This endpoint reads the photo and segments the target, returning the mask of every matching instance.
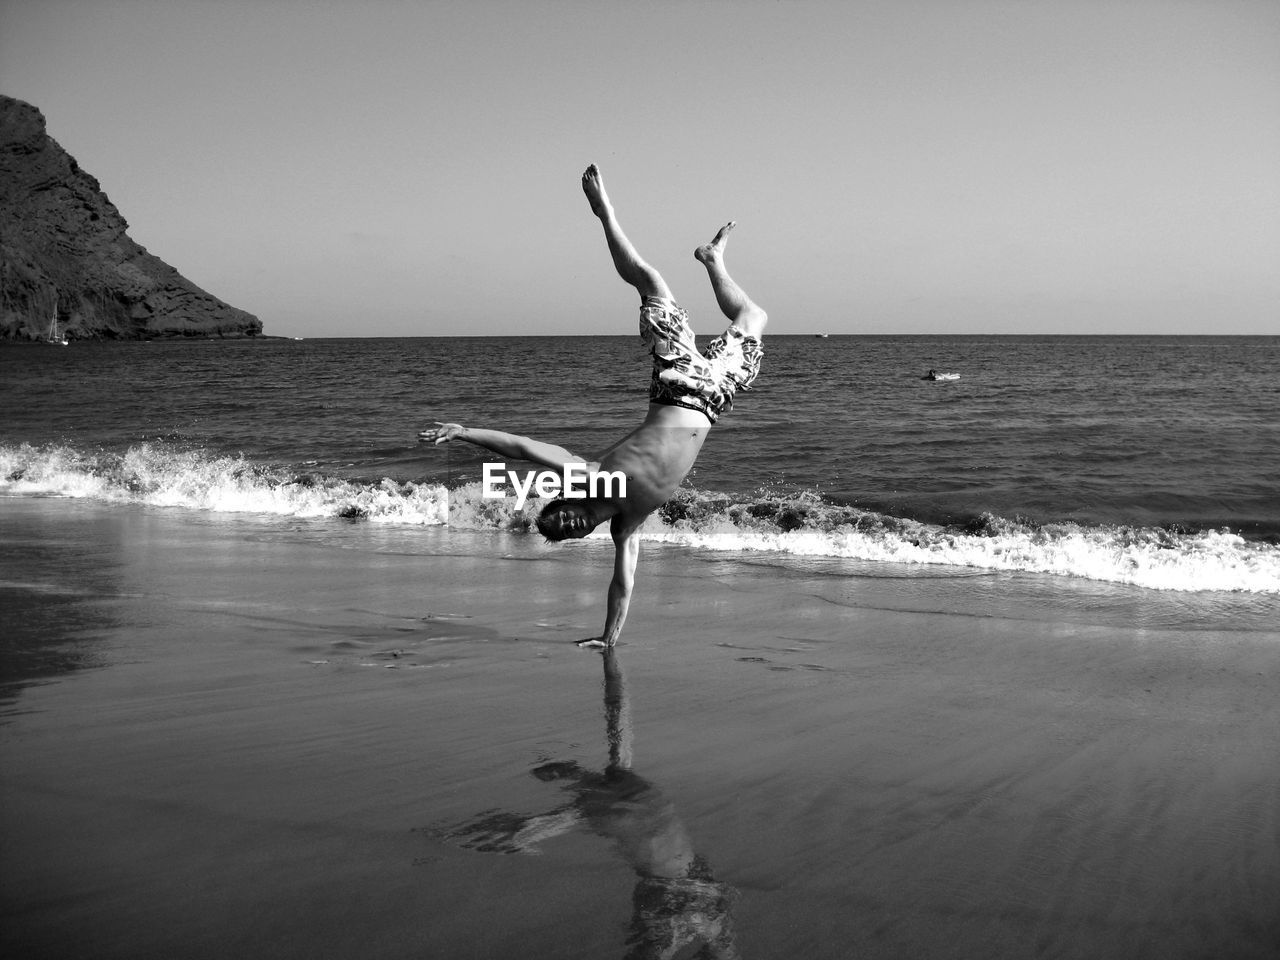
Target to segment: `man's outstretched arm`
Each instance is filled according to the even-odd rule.
[[[611,647],[616,643],[626,618],[634,584],[634,577],[638,561],[640,545],[638,528],[622,533],[614,529],[615,555],[613,575],[608,590],[606,620],[603,635],[599,638],[591,638],[579,642],[579,645]]]
[[[501,431],[478,428],[470,428],[454,423],[435,422],[437,426],[418,432],[419,442],[442,443],[457,439],[466,441],[510,458],[528,461],[559,469],[566,463],[586,463],[584,459],[561,447],[522,436]]]

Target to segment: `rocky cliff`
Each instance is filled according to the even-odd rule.
[[[261,321],[203,291],[127,236],[128,224],[89,174],[46,132],[45,119],[38,109],[24,102],[0,95],[0,339],[46,338],[56,308],[59,332],[71,338],[145,338],[175,336],[218,337],[254,337],[262,334]]]

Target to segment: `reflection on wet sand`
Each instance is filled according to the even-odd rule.
[[[105,665],[106,638],[120,626],[114,604],[122,589],[120,582],[121,550],[118,528],[109,523],[83,524],[67,523],[58,503],[18,501],[5,502],[0,523],[0,723],[22,712],[21,697],[26,687],[50,681],[78,670]]]
[[[695,853],[687,833],[672,804],[655,785],[633,772],[633,733],[625,682],[615,649],[604,650],[604,695],[609,761],[603,772],[588,771],[575,761],[555,761],[536,766],[531,774],[541,781],[558,783],[572,799],[542,814],[526,816],[490,810],[458,826],[437,832],[438,837],[479,852],[535,854],[540,843],[578,827],[608,838],[639,877],[633,892],[633,912],[626,957],[635,959],[676,957],[737,958],[730,908],[737,892],[726,883],[716,881],[707,860]]]

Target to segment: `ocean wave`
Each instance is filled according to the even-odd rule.
[[[645,532],[654,539],[708,549],[767,550],[802,556],[833,557],[876,562],[946,565],[993,570],[1047,573],[1165,590],[1280,593],[1280,546],[1249,541],[1227,530],[1196,531],[1123,525],[1042,524],[984,514],[960,525],[941,525],[831,504],[811,492],[737,502],[694,493],[676,498],[663,508],[664,528]]]
[[[122,453],[106,452],[87,453],[64,446],[34,447],[26,444],[16,447],[0,446],[0,494],[43,496],[59,496],[236,513],[252,513],[305,518],[342,517],[411,524],[446,524],[448,497],[444,485],[401,483],[387,479],[373,484],[345,480],[316,473],[299,473],[249,462],[243,458],[212,455],[202,450],[186,450],[162,444],[141,444]]]
[[[641,528],[642,538],[704,550],[753,551],[905,564],[928,564],[1053,574],[1166,590],[1280,593],[1280,546],[1250,541],[1224,529],[1199,531],[1124,525],[1040,524],[986,514],[961,524],[934,524],[831,503],[810,492],[734,497],[683,488]],[[463,529],[528,532],[545,501],[531,498],[517,511],[514,498],[485,499],[478,483],[466,483],[449,490],[442,485],[391,480],[359,481],[266,467],[239,458],[146,443],[123,452],[87,454],[67,447],[0,446],[0,494],[74,497],[214,511],[267,514],[305,518],[345,518],[406,525],[442,525]],[[608,538],[603,524],[591,537]]]

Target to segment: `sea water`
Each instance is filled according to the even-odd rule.
[[[1069,583],[1124,584],[1137,589],[1275,600],[1280,589],[1280,337],[1243,337],[769,336],[761,376],[713,429],[693,473],[643,531],[647,539],[791,564],[837,561],[892,574],[955,568],[1045,575],[1070,594]],[[482,464],[502,458],[465,444],[419,445],[415,433],[439,420],[500,429],[548,441],[590,458],[640,423],[647,402],[648,362],[638,338],[613,336],[120,342],[0,347],[0,496],[54,496],[252,517],[276,517],[526,533],[544,500],[482,497]],[[960,374],[953,382],[922,379],[930,368]]]

